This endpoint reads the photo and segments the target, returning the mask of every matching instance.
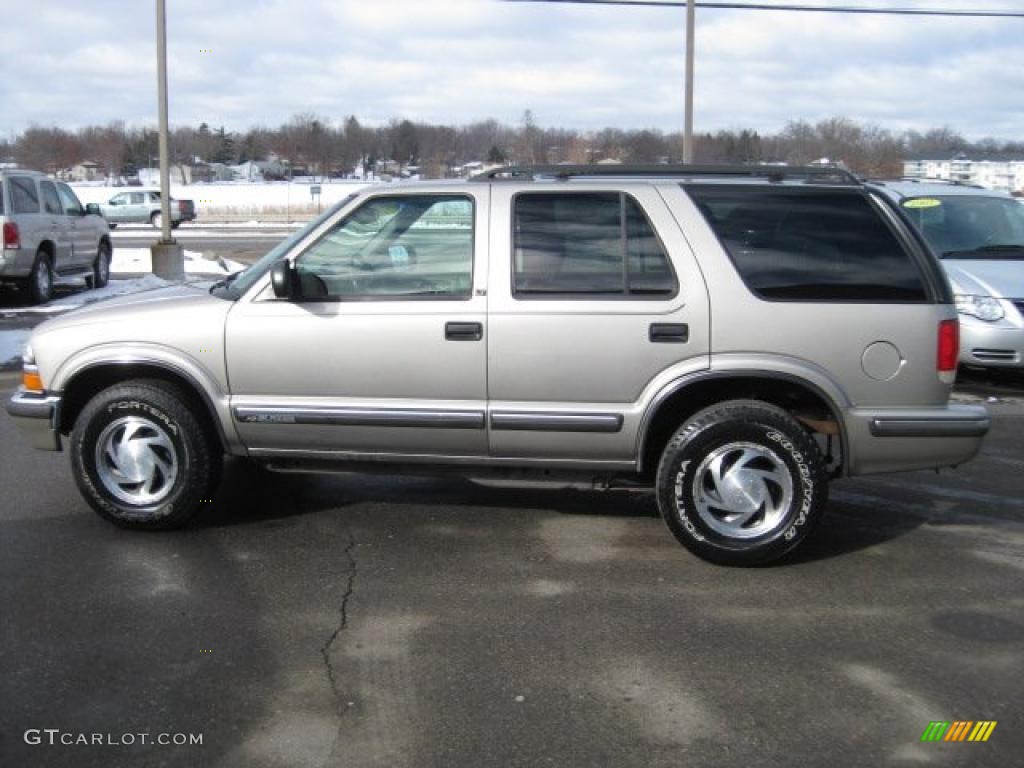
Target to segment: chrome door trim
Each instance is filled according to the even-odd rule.
[[[623,423],[623,414],[613,413],[527,412],[495,411],[490,413],[490,425],[492,430],[515,431],[579,432],[602,433],[616,433],[621,431]]]
[[[459,410],[367,408],[312,408],[278,407],[267,408],[235,406],[233,410],[236,421],[249,424],[355,426],[364,427],[368,426],[483,430],[485,426],[485,415],[483,411]]]

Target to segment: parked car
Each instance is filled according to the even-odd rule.
[[[34,303],[44,303],[51,298],[55,280],[67,278],[84,278],[94,287],[102,287],[108,282],[112,252],[109,230],[96,205],[83,206],[68,184],[52,180],[41,173],[22,170],[0,170],[0,225],[2,229],[2,249],[0,253],[0,282],[13,283],[26,292]]]
[[[458,471],[475,477],[533,477],[652,488],[669,529],[690,550],[712,562],[742,565],[776,560],[799,545],[824,515],[829,478],[960,465],[975,456],[991,423],[985,407],[948,402],[957,362],[957,315],[948,283],[934,257],[886,199],[838,169],[557,166],[493,171],[469,181],[367,188],[330,209],[246,270],[205,289],[182,285],[81,309],[38,326],[24,355],[25,382],[7,409],[35,446],[56,451],[68,445],[74,475],[85,498],[100,515],[119,526],[150,529],[180,526],[206,508],[216,489],[223,453],[247,457],[277,471]]]
[[[1007,194],[978,187],[948,183],[902,181],[874,183],[874,188],[896,202],[939,257],[952,284],[961,323],[961,363],[972,366],[1024,370],[1024,209],[1018,200]]]
[[[112,228],[124,223],[148,223],[157,229],[162,227],[162,217],[161,194],[159,190],[147,190],[143,189],[120,192],[100,206],[102,213]],[[184,222],[196,220],[194,201],[171,198],[171,227],[176,229]]]

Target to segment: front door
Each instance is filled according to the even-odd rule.
[[[92,222],[86,220],[84,214],[84,207],[74,192],[67,184],[58,183],[57,188],[64,211],[66,224],[72,240],[74,257],[71,266],[79,268],[88,266],[94,263],[97,252],[98,242]]]
[[[483,185],[469,194],[454,194],[441,188],[368,196],[342,210],[328,228],[316,231],[291,254],[302,293],[298,300],[275,299],[268,283],[258,284],[230,313],[225,334],[233,413],[241,438],[255,456],[303,454],[333,458],[399,455],[426,462],[433,457],[480,457],[486,455],[486,263],[488,188]]]

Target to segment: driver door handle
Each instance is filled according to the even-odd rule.
[[[480,341],[483,337],[483,324],[478,322],[447,322],[445,326],[445,339],[451,341]]]

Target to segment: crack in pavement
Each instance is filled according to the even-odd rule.
[[[330,656],[332,647],[340,635],[346,628],[348,620],[348,603],[354,592],[354,585],[358,570],[356,561],[353,554],[356,542],[353,532],[348,528],[348,542],[343,552],[348,561],[346,589],[342,597],[342,601],[338,610],[339,622],[330,636],[320,649],[328,678],[335,697],[338,715],[343,715],[347,708],[343,703],[341,694],[338,688],[335,672]]]

